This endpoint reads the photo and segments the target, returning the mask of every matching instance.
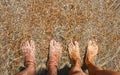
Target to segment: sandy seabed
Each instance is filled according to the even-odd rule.
[[[97,57],[96,58],[96,64],[104,68],[109,70],[120,71],[120,0],[0,0],[0,74],[3,75],[15,75],[18,71],[19,73],[19,67],[24,65],[23,64],[23,58],[20,47],[20,44],[22,40],[26,40],[33,39],[36,43],[36,67],[37,71],[44,69],[46,69],[46,63],[48,54],[49,44],[50,40],[53,38],[62,43],[63,46],[63,50],[61,60],[59,64],[59,68],[57,69],[61,69],[65,67],[65,66],[70,67],[71,65],[68,54],[67,46],[70,41],[72,41],[77,40],[79,43],[82,61],[84,57],[87,45],[87,41],[92,38],[97,39],[99,47],[99,53]],[[65,75],[64,72],[63,75]]]

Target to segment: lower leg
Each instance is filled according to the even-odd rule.
[[[120,72],[117,72],[105,70],[97,70],[95,73],[95,75],[120,75]]]
[[[81,60],[77,60],[77,63],[76,61],[75,66],[74,64],[70,71],[70,75],[87,75],[82,71],[81,67],[81,63],[79,61]]]
[[[86,65],[88,66],[88,70],[90,75],[120,75],[120,72],[116,72],[107,70],[103,70],[102,68],[98,67],[95,65],[91,63],[91,64]]]
[[[53,55],[49,57],[48,66],[47,64],[48,68],[48,74],[46,75],[57,75],[57,71],[58,61],[59,57],[57,60],[55,56],[57,55],[56,54]]]
[[[120,73],[119,72],[115,72],[106,70],[104,70],[101,68],[95,65],[94,60],[95,55],[98,53],[98,46],[95,41],[91,41],[91,39],[88,43],[88,47],[86,56],[86,60],[84,61],[86,61],[86,65],[88,69],[90,75],[120,75]]]
[[[97,55],[98,51],[98,46],[94,40],[91,40],[88,42],[88,46],[86,56],[86,60],[85,58],[86,65],[88,69],[90,75],[95,75],[96,71],[98,70],[102,70],[102,68],[97,67],[94,62],[94,57]]]
[[[68,48],[70,57],[73,62],[73,65],[70,71],[70,75],[86,75],[82,70],[81,68],[82,64],[80,58],[79,47],[78,42],[75,41],[74,45],[72,42],[70,43]]]
[[[46,75],[57,75],[57,67],[53,65],[49,65],[48,68],[48,74]]]
[[[88,65],[87,63],[88,70],[90,75],[120,75],[120,72],[116,72],[107,70],[103,70],[103,69],[97,66],[93,63],[89,63]]]
[[[97,75],[95,73],[100,70],[101,70],[103,69],[97,66],[92,62],[88,61],[90,60],[85,60],[87,61],[86,65],[88,69],[90,75]]]

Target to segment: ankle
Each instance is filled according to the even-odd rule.
[[[92,59],[88,57],[86,57],[85,61],[86,65],[93,64],[94,64],[94,63],[93,59]]]
[[[57,69],[58,65],[48,64],[48,68],[49,70],[53,69]]]
[[[36,70],[35,65],[28,65],[30,66],[26,67],[26,70],[28,74],[33,75],[35,74]]]
[[[48,62],[48,66],[53,67],[57,67],[58,65],[58,61],[54,60],[49,60]]]
[[[82,66],[82,61],[81,63],[80,59],[78,59],[74,61],[74,64],[78,66]]]

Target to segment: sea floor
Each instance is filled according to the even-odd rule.
[[[36,47],[36,66],[37,72],[42,70],[42,71],[46,69],[46,65],[48,54],[49,47],[49,43],[51,39],[54,39],[58,41],[62,44],[63,48],[62,56],[59,65],[58,69],[61,74],[65,75],[63,71],[64,69],[62,68],[65,68],[67,72],[68,72],[71,65],[68,53],[67,46],[71,41],[75,41],[75,40],[79,42],[80,51],[82,61],[84,58],[85,54],[88,40],[91,39],[95,39],[98,41],[99,49],[99,53],[96,58],[96,65],[100,66],[105,69],[109,70],[120,71],[120,0],[0,0],[0,74],[3,75],[15,75],[18,71],[19,73],[19,68],[24,65],[23,63],[24,61],[20,46],[22,40],[27,40],[32,39],[35,41]],[[85,72],[87,73],[87,71],[84,67]]]

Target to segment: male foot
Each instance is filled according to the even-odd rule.
[[[57,68],[58,64],[62,51],[62,47],[60,43],[55,41],[56,40],[51,40],[50,43],[49,58],[48,61],[48,65],[51,66],[56,66]]]
[[[25,63],[24,63],[26,67],[33,65],[34,67],[35,63],[35,44],[33,40],[28,41],[24,42],[20,45],[23,45],[21,46],[23,54],[25,58]]]
[[[86,64],[94,63],[94,58],[96,54],[97,56],[98,50],[98,44],[97,46],[96,41],[92,40],[89,40],[88,45],[86,56],[85,63],[86,61]]]
[[[74,64],[74,66],[77,62],[81,67],[81,61],[79,49],[79,45],[77,41],[75,41],[73,45],[73,42],[72,42],[68,45],[68,49],[71,61],[72,60]]]

